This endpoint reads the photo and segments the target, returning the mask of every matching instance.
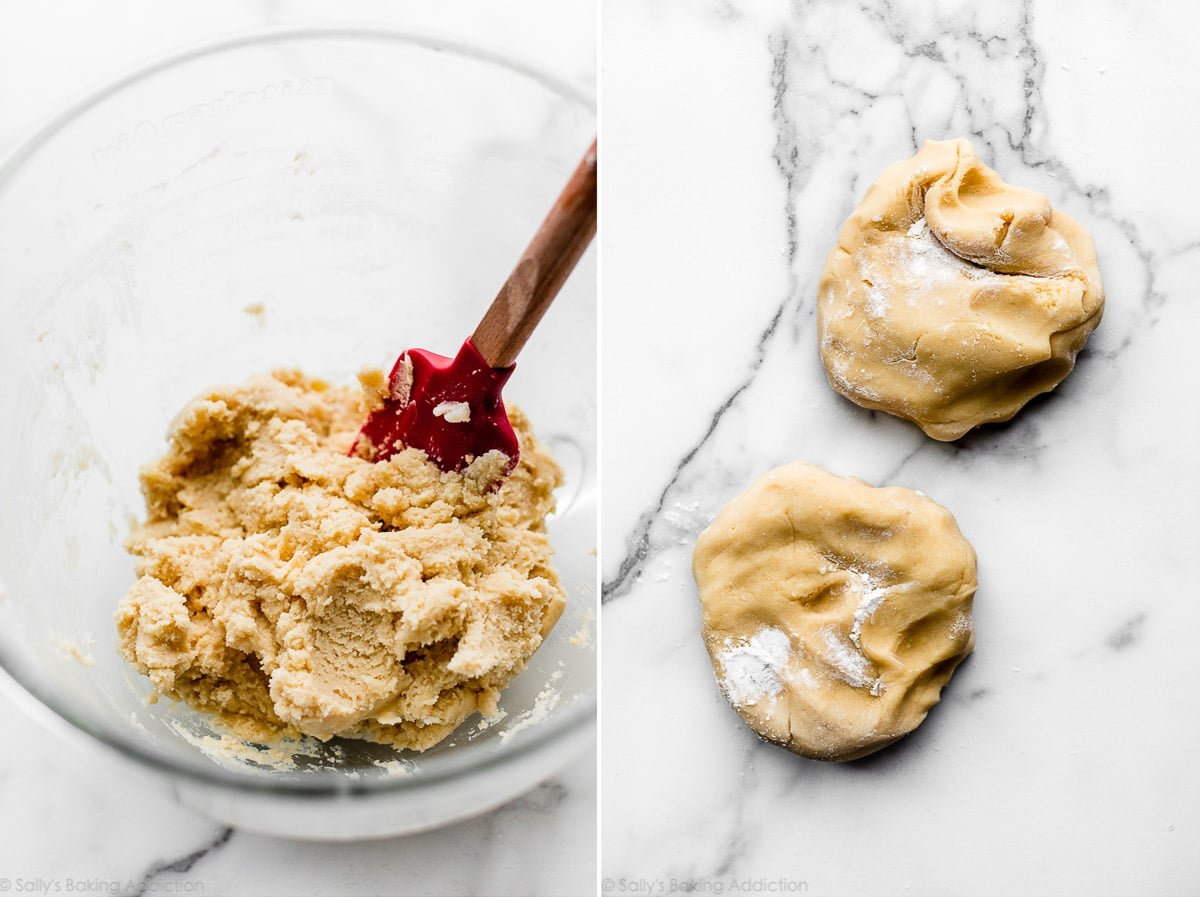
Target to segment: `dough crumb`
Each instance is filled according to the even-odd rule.
[[[444,401],[433,407],[433,414],[444,419],[447,423],[460,423],[469,422],[471,418],[471,409],[468,402],[452,402]]]
[[[76,641],[67,639],[59,639],[56,644],[59,651],[69,658],[74,660],[86,668],[92,668],[97,664],[93,655]],[[93,640],[88,640],[87,644],[93,644]]]
[[[388,396],[388,388],[387,378],[379,368],[365,368],[356,375],[362,391],[362,408],[363,416],[382,408]]]

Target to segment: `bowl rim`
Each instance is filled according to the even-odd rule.
[[[308,25],[264,26],[202,41],[150,57],[148,61],[129,67],[102,83],[100,87],[77,96],[57,112],[44,119],[8,150],[0,153],[0,187],[24,161],[82,113],[123,89],[170,67],[229,50],[274,41],[332,39],[390,39],[435,51],[445,51],[502,67],[531,79],[595,112],[596,96],[584,87],[499,50],[436,31],[402,28],[384,24],[346,23],[335,25]]]
[[[120,757],[137,762],[154,772],[228,790],[249,791],[301,799],[345,798],[358,793],[376,795],[429,789],[443,781],[481,774],[536,752],[584,727],[597,724],[598,686],[564,704],[539,725],[505,745],[477,757],[455,762],[451,759],[437,770],[404,776],[382,776],[353,780],[333,774],[272,779],[215,764],[211,768],[176,764],[169,757],[88,724],[40,693],[41,689],[28,684],[0,656],[0,691],[43,727],[73,736],[76,743],[89,743],[89,737]],[[258,27],[206,40],[163,53],[128,68],[67,104],[0,155],[0,196],[27,160],[80,116],[122,90],[172,67],[228,51],[285,41],[350,40],[388,40],[436,52],[444,52],[509,70],[595,113],[596,96],[583,87],[500,50],[440,32],[363,22]]]

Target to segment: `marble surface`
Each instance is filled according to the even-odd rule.
[[[0,893],[209,894],[233,895],[376,894],[591,894],[595,883],[596,796],[595,753],[583,756],[565,772],[496,812],[446,829],[401,839],[345,845],[301,844],[224,828],[177,804],[163,784],[137,774],[129,764],[73,742],[27,717],[0,695],[5,737],[0,743],[0,803],[7,809],[0,821]],[[431,0],[402,4],[358,0],[332,5],[304,0],[174,4],[169,7],[142,0],[120,0],[102,7],[70,3],[4,5],[0,18],[0,155],[69,101],[89,91],[100,81],[177,48],[223,34],[263,25],[344,22],[380,22],[460,37],[519,55],[592,91],[595,79],[595,4],[588,1],[548,5],[534,0],[506,4],[503,10],[483,0],[446,4]]]
[[[1187,176],[1200,129],[1191,113],[1200,65],[1192,44],[1197,11],[1181,2],[1134,9],[1115,2],[937,3],[650,3],[608,4],[601,27],[605,156],[602,330],[604,525],[602,872],[604,893],[758,893],[1022,895],[1194,894],[1200,885],[1200,717],[1194,711],[1192,658],[1200,617],[1198,422],[1191,354],[1200,316],[1193,289],[1200,264],[1200,231]],[[874,758],[847,765],[821,765],[757,740],[719,696],[699,634],[700,611],[689,568],[693,540],[718,509],[764,470],[798,458],[878,483],[916,487],[952,509],[980,557],[976,648],[920,730]],[[831,392],[816,355],[814,308],[815,279],[839,225],[883,166],[910,155],[924,139],[964,136],[1011,182],[1041,190],[1093,232],[1109,304],[1074,374],[1052,395],[1033,402],[1009,425],[989,427],[949,446],[931,441],[908,423],[859,409]]]

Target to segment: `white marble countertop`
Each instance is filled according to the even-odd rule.
[[[643,2],[606,6],[602,53],[605,156],[603,303],[604,525],[602,874],[608,894],[757,893],[832,895],[1184,895],[1200,888],[1200,721],[1192,695],[1199,573],[1200,480],[1192,341],[1200,323],[1194,288],[1200,257],[1200,230],[1188,175],[1200,129],[1191,113],[1200,66],[1193,44],[1198,13],[1187,3],[1132,7],[1114,2],[941,3],[837,3]],[[690,559],[694,538],[720,507],[766,469],[800,458],[880,484],[919,488],[952,510],[980,556],[976,648],[922,728],[891,749],[852,765],[819,764],[757,740],[719,696],[703,644]],[[1052,396],[1034,402],[1014,420],[949,445],[932,442],[910,424],[859,409],[831,392],[816,356],[814,310],[815,280],[839,226],[875,175],[926,139],[969,135],[984,158],[1013,183],[1042,190],[1095,235],[1108,299],[1107,314],[1072,376]]]
[[[0,752],[0,893],[182,893],[215,895],[488,894],[590,894],[595,890],[595,753],[583,756],[567,771],[498,811],[453,827],[406,838],[346,845],[302,844],[226,829],[176,804],[167,791],[130,774],[128,765],[61,741],[0,697],[5,734]],[[228,33],[263,25],[344,22],[379,22],[457,36],[518,55],[594,91],[595,4],[589,0],[553,4],[524,0],[498,7],[483,0],[447,4],[434,1],[401,4],[355,0],[332,6],[312,0],[194,3],[167,7],[147,0],[121,0],[106,4],[7,4],[0,13],[0,155],[65,104],[105,79],[172,50]]]

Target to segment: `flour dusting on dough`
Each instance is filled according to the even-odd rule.
[[[869,668],[870,662],[857,648],[845,641],[835,628],[829,627],[821,632],[827,653],[827,659],[831,665],[836,676],[853,687],[866,689],[873,695],[878,696],[885,689],[881,679],[871,676]]]
[[[953,638],[958,638],[972,633],[974,629],[972,619],[970,614],[960,612],[955,618],[949,630],[949,635]]]
[[[737,707],[752,705],[766,698],[777,696],[783,689],[783,672],[791,657],[791,638],[781,629],[764,627],[746,641],[726,640],[724,650],[718,655],[723,674],[720,678],[721,687],[730,703]]]
[[[873,615],[886,598],[888,589],[882,586],[868,573],[860,571],[850,571],[857,580],[858,590],[860,594],[859,601],[854,613],[853,622],[850,634],[850,638],[856,648],[861,652],[861,632],[864,625]]]

